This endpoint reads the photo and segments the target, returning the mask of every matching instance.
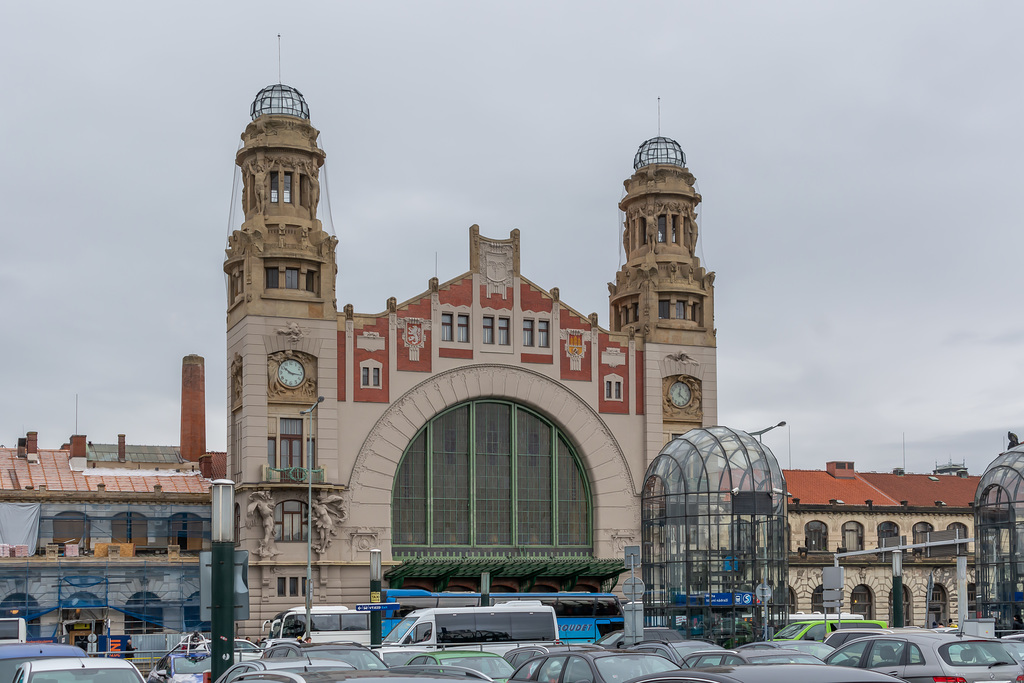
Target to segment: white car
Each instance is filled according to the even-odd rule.
[[[65,657],[59,658],[31,660],[23,663],[14,674],[13,683],[145,683],[137,668],[128,660],[112,658]]]

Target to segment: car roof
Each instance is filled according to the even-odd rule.
[[[33,660],[30,663],[33,671],[53,671],[73,669],[135,669],[134,665],[127,660],[112,658],[91,658],[83,655],[76,658],[67,657],[57,658],[48,658]]]
[[[294,672],[280,671],[279,675],[286,678],[298,678],[309,683],[333,683],[350,680],[355,681],[369,679],[380,679],[394,683],[415,683],[427,680],[451,682],[454,677],[428,673],[418,673],[412,674],[399,671],[397,672],[386,669],[378,670],[333,670],[319,669],[315,671],[303,672],[301,676],[296,676]],[[275,673],[255,671],[241,675],[236,681],[243,681],[250,677],[257,677],[261,680],[266,680],[265,675]]]
[[[479,656],[503,659],[502,655],[493,652],[474,650],[433,650],[435,651],[421,652],[412,656],[430,655],[440,658],[462,657],[471,656]]]
[[[704,680],[725,683],[740,681],[744,683],[788,683],[795,680],[815,681],[815,683],[894,683],[897,679],[891,676],[870,670],[817,664],[776,664],[768,666],[745,664],[742,665],[713,667],[699,670],[687,670],[671,671],[659,674],[648,674],[631,680],[630,683],[643,683],[661,681],[668,683],[685,680]]]
[[[83,657],[86,653],[80,648],[73,645],[53,643],[6,643],[0,645],[0,659],[17,658],[23,658],[29,656],[48,657]]]

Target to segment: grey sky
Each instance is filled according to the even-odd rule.
[[[442,281],[468,269],[468,227],[475,222],[493,238],[522,230],[522,273],[545,288],[559,287],[564,302],[608,325],[606,284],[619,266],[618,203],[638,144],[658,134],[657,97],[662,97],[661,133],[680,141],[702,194],[700,256],[716,276],[720,423],[749,431],[788,420],[765,438],[785,467],[821,468],[830,459],[854,459],[859,469],[887,470],[903,461],[920,472],[953,458],[977,473],[1004,447],[1007,428],[1024,433],[1024,326],[1016,274],[1024,245],[1015,198],[1024,184],[1021,81],[1023,5],[1009,2],[712,2],[392,2],[122,4],[118,3],[15,3],[5,9],[6,102],[0,110],[0,193],[6,213],[0,282],[5,389],[0,396],[0,444],[37,429],[42,447],[59,447],[77,429],[96,442],[178,444],[181,356],[197,352],[207,360],[208,447],[225,449],[225,351],[223,254],[229,223],[234,155],[256,91],[278,80],[277,33],[283,36],[282,80],[304,92],[328,158],[326,183],[339,245],[338,303],[377,313],[391,295],[402,301],[424,290],[436,267]]]

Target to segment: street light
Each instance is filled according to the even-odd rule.
[[[779,423],[757,431],[747,432],[751,436],[757,436],[759,441],[762,442],[762,435],[774,429],[779,427],[786,426],[786,421],[781,421]]]
[[[313,426],[312,413],[325,398],[321,395],[314,404],[300,413],[308,416],[307,442],[306,457],[307,497],[307,566],[305,592],[306,622],[306,638],[311,637],[312,578],[311,573],[312,543],[313,520],[312,513],[312,464],[313,443],[312,430]]]
[[[211,638],[212,675],[219,676],[233,665],[234,619],[234,495],[234,481],[225,479],[219,479],[212,482],[211,547]]]

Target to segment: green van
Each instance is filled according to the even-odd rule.
[[[794,621],[778,631],[773,638],[774,641],[806,640],[821,641],[828,635],[839,628],[846,629],[853,629],[857,628],[870,629],[885,628],[889,625],[885,621],[856,619],[838,621],[834,619],[825,620],[821,619]]]

